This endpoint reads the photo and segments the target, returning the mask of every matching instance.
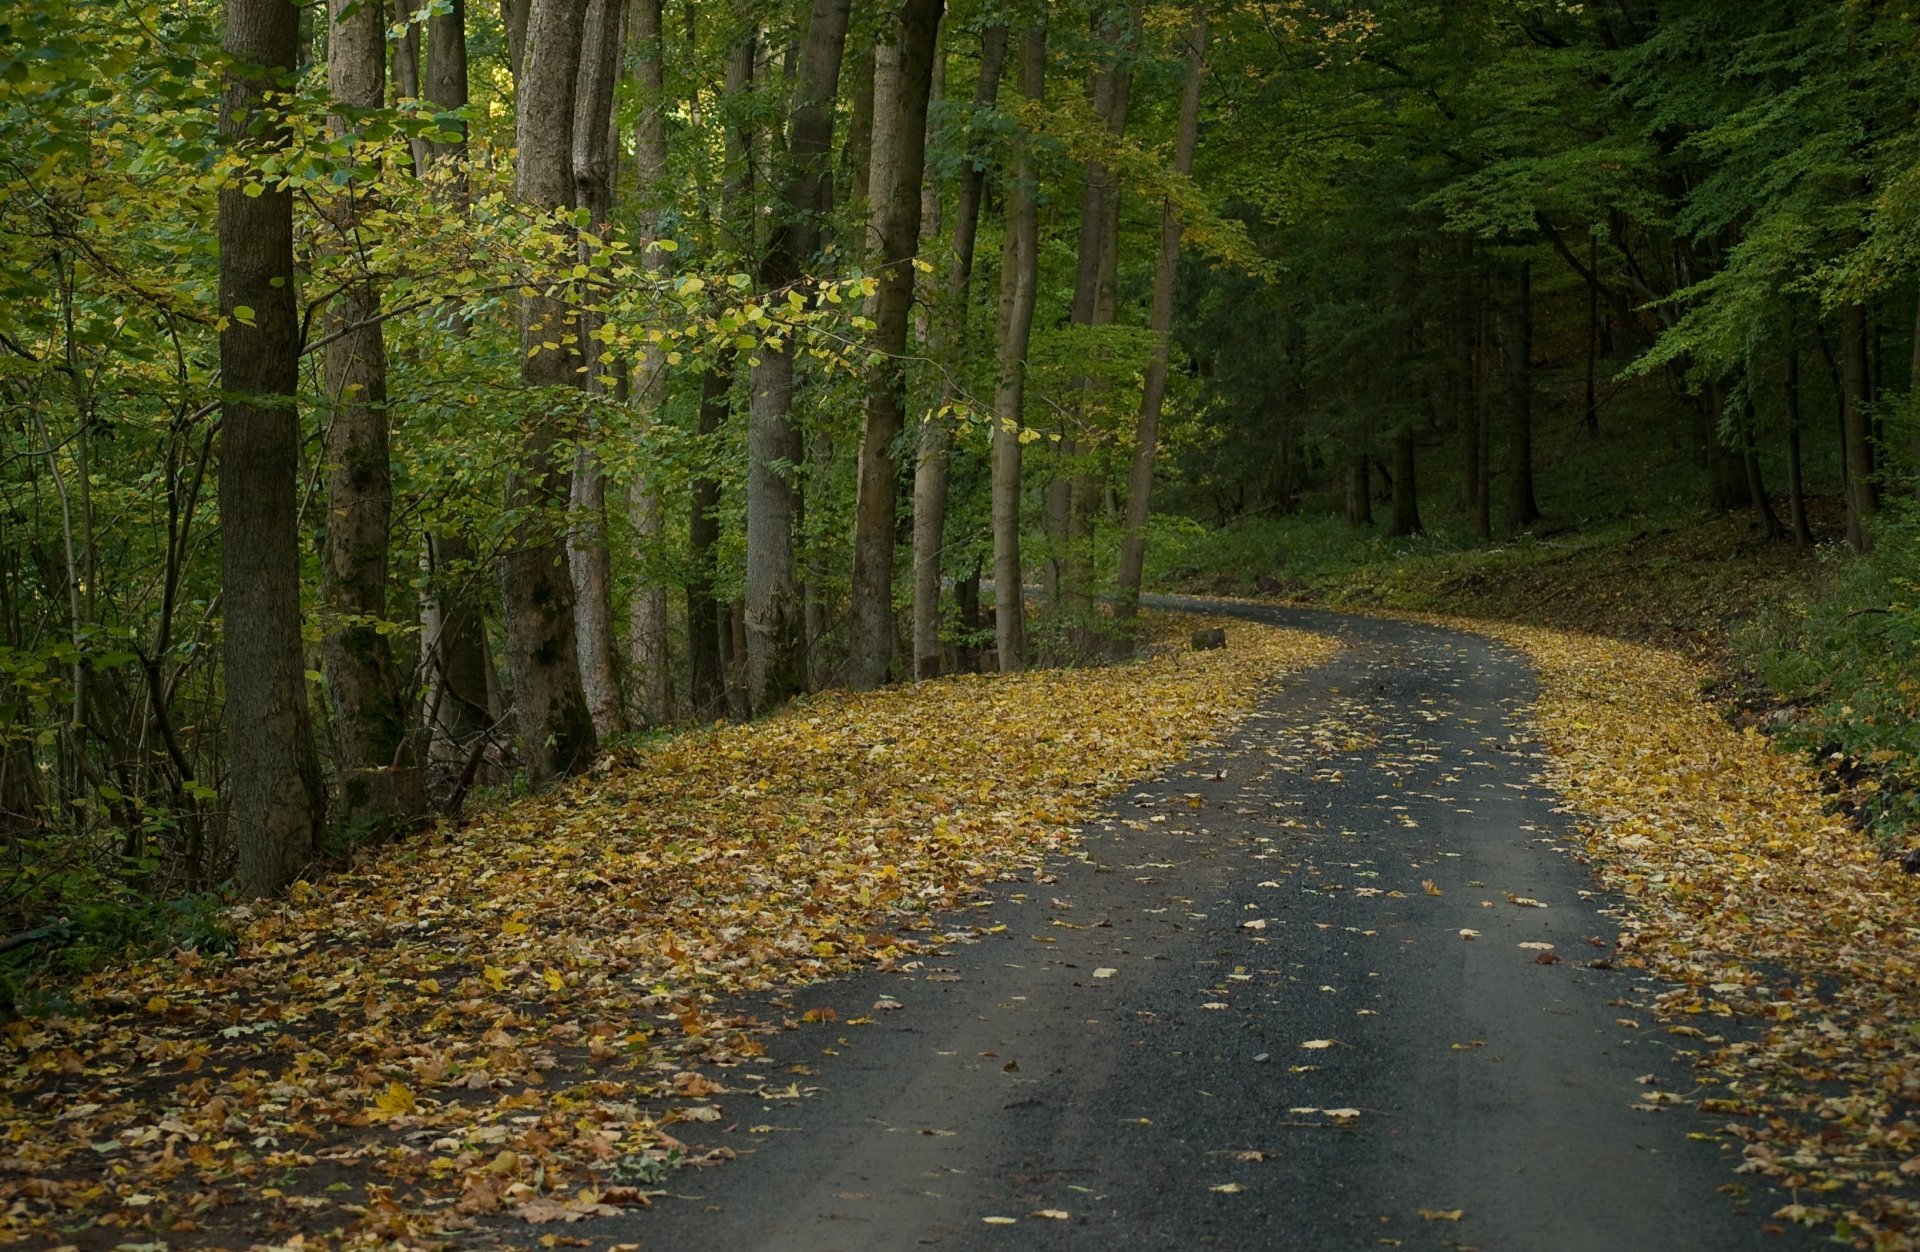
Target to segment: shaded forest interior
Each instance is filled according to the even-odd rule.
[[[1895,840],[1914,822],[1920,766],[1920,143],[1920,28],[1891,4],[1418,1],[1331,4],[572,0],[95,5],[45,0],[0,26],[0,800],[0,960],[8,986],[50,961],[78,969],[152,937],[218,944],[221,900],[268,895],[484,796],[545,790],[619,749],[696,722],[757,717],[814,691],[1127,658],[1143,591],[1189,587],[1543,620],[1712,649],[1743,680],[1754,715],[1828,761],[1858,817]]]

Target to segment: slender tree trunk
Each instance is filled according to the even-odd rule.
[[[1847,472],[1846,495],[1846,531],[1849,544],[1858,552],[1867,552],[1872,546],[1872,535],[1866,522],[1878,512],[1878,502],[1874,484],[1868,409],[1867,315],[1864,304],[1848,305],[1841,313],[1842,344],[1841,349],[1843,459]]]
[[[427,573],[430,587],[423,615],[423,669],[431,678],[425,707],[434,768],[444,776],[441,781],[456,781],[479,740],[491,734],[496,718],[490,693],[491,667],[483,613],[475,602],[485,581],[477,577],[474,554],[464,536],[428,534],[427,541]]]
[[[1031,137],[1016,136],[1013,162],[1008,181],[996,346],[996,379],[991,438],[991,522],[993,535],[998,667],[1002,673],[1023,669],[1027,650],[1020,541],[1021,499],[1021,455],[1027,357],[1037,292],[1038,202]],[[1018,59],[1018,84],[1023,99],[1036,105],[1043,99],[1047,28],[1037,23],[1023,31]]]
[[[642,263],[647,270],[664,274],[671,269],[672,253],[654,245],[664,236],[663,211],[671,204],[672,190],[668,182],[668,144],[662,0],[632,0],[635,85],[640,111],[634,134]],[[672,713],[667,588],[664,579],[650,573],[644,575],[629,601],[628,654],[634,719],[657,726],[669,721]],[[690,651],[697,653],[694,705],[712,704],[718,680],[712,625],[711,568],[688,583]],[[642,549],[641,569],[650,571],[658,566],[645,550],[665,537],[665,500],[655,482],[643,470],[628,485],[629,516]],[[666,399],[667,365],[664,349],[655,344],[644,350],[635,372],[633,392],[636,420],[643,429],[658,425]],[[710,540],[695,556],[696,564],[713,561],[712,542],[703,529],[715,525],[710,515],[715,501],[707,501],[708,518],[693,518],[690,535]],[[707,639],[699,639],[690,616],[696,605],[706,615]],[[704,380],[700,422],[705,422],[707,399]],[[696,481],[696,496],[704,485]]]
[[[1750,393],[1742,408],[1742,456],[1743,468],[1755,524],[1768,541],[1784,538],[1785,531],[1766,493],[1757,447],[1754,407]]]
[[[1509,438],[1507,524],[1510,532],[1517,534],[1541,518],[1534,492],[1532,446],[1533,389],[1532,363],[1533,325],[1531,262],[1522,260],[1519,267],[1517,304],[1512,319],[1513,348],[1509,364],[1512,371],[1512,416]]]
[[[399,832],[424,810],[409,703],[403,696],[386,628],[392,498],[384,336],[379,292],[372,274],[363,271],[347,278],[328,313],[323,379],[331,410],[327,426],[328,504],[323,560],[322,599],[333,618],[323,651],[338,762],[336,820],[350,833],[386,836]],[[372,110],[383,105],[386,31],[378,7],[351,0],[330,0],[328,79],[333,98],[347,106]],[[349,266],[368,203],[369,182],[355,178],[326,206],[337,249]],[[336,114],[330,127],[337,138],[351,134],[350,121]]]
[[[293,881],[313,859],[323,820],[324,799],[312,737],[301,632],[300,571],[295,485],[301,435],[295,409],[301,330],[296,304],[291,191],[282,184],[248,197],[237,179],[219,192],[220,312],[229,320],[219,335],[222,384],[219,491],[227,730],[231,779],[226,798],[238,858],[237,883],[244,896],[267,896]],[[232,59],[222,103],[220,130],[225,141],[254,164],[287,148],[287,133],[269,121],[266,93],[289,89],[297,55],[299,9],[287,0],[228,0],[224,49]]]
[[[1411,426],[1403,426],[1394,438],[1394,469],[1392,485],[1392,514],[1388,531],[1389,537],[1406,537],[1422,533],[1424,529],[1419,512],[1416,485],[1416,448],[1415,433]]]
[[[1494,369],[1497,347],[1494,331],[1494,314],[1485,277],[1478,297],[1475,371],[1474,428],[1471,438],[1474,464],[1472,509],[1477,538],[1484,544],[1492,541],[1491,514],[1491,453],[1494,401]]]
[[[580,438],[574,461],[567,546],[569,570],[575,598],[574,622],[583,691],[598,736],[615,735],[626,728],[625,708],[614,658],[611,560],[608,539],[605,480],[598,451],[608,410],[610,362],[605,362],[596,317],[582,312],[577,319],[583,385],[596,418]],[[601,269],[594,242],[610,237],[616,160],[612,116],[622,45],[625,0],[591,0],[584,21],[572,136],[572,164],[575,206],[589,213],[589,225],[580,237],[580,263]],[[642,691],[664,674],[663,666],[637,670],[633,676]],[[636,603],[659,601],[664,619],[664,588],[652,587],[636,592]],[[643,717],[659,711],[650,698],[636,699]]]
[[[875,688],[887,681],[891,670],[894,614],[892,604],[899,470],[893,447],[905,426],[907,376],[905,359],[915,279],[922,203],[926,129],[941,0],[907,0],[898,7],[899,75],[892,135],[893,157],[884,226],[878,256],[881,266],[876,294],[872,348],[880,358],[869,372],[864,425],[858,460],[851,601],[852,625],[847,681],[855,690]]]
[[[1158,428],[1169,374],[1173,310],[1182,226],[1171,198],[1165,203],[1149,326],[1155,340],[1146,369],[1134,457],[1129,476],[1125,526],[1121,547],[1116,618],[1120,637],[1131,646],[1142,583],[1151,491],[1157,451]],[[1183,177],[1191,174],[1197,145],[1200,98],[1205,66],[1206,20],[1199,16],[1189,34],[1187,76],[1178,119],[1174,155],[1174,170]]]
[[[1362,452],[1353,456],[1348,463],[1346,481],[1346,522],[1355,529],[1370,527],[1373,522],[1371,503],[1371,454]]]
[[[761,349],[751,383],[747,518],[746,640],[749,704],[756,712],[776,705],[801,690],[807,673],[794,573],[795,483],[776,463],[793,459],[796,443],[789,419],[794,391],[794,359],[790,345]],[[794,286],[819,243],[818,217],[830,197],[833,118],[851,0],[814,0],[799,64],[797,99],[790,130],[787,163],[775,205],[780,217],[761,267],[761,285],[771,293]]]
[[[869,258],[884,264],[882,252],[901,137],[898,132],[902,74],[901,31],[891,29],[897,19],[882,10],[873,48],[871,123],[868,138],[866,196],[861,208],[865,223],[855,255],[860,258]]]
[[[1589,437],[1597,438],[1600,434],[1597,377],[1600,336],[1600,301],[1597,238],[1589,235],[1589,263],[1586,276],[1588,292],[1588,323],[1585,386],[1585,428]]]
[[[501,0],[502,21],[507,36],[509,59],[509,70],[517,87],[523,79],[525,54],[532,4],[533,0]]]
[[[1805,495],[1801,428],[1800,349],[1798,337],[1790,332],[1786,365],[1785,398],[1788,450],[1788,496],[1792,533],[1796,543],[1802,546],[1812,546],[1814,538],[1809,522]]]
[[[570,433],[565,412],[572,407],[555,398],[548,402],[560,412],[537,413],[525,423],[518,465],[508,479],[509,502],[520,515],[500,564],[503,611],[521,763],[535,789],[586,767],[598,747],[578,665],[572,588],[566,561],[563,518],[570,496],[563,441]],[[535,211],[543,213],[574,206],[572,150],[576,87],[582,51],[584,10],[571,0],[533,0],[518,99],[516,194]],[[538,388],[577,388],[580,357],[569,349],[543,349],[544,342],[563,342],[572,329],[570,311],[561,300],[542,294],[523,298],[520,311],[523,381]]]
[[[946,420],[935,413],[921,427],[914,486],[914,646],[916,678],[936,677],[941,670],[940,609],[941,563],[948,498],[951,432]],[[932,355],[951,380],[958,377],[960,348],[964,345],[976,238],[984,183],[983,156],[971,144],[961,171],[954,216],[953,253],[945,279],[945,314],[931,319]],[[1007,46],[1006,27],[996,24],[983,31],[980,69],[974,101],[976,118],[995,105]],[[951,382],[943,391],[949,404],[960,398]]]
[[[1070,470],[1060,525],[1060,597],[1054,606],[1064,614],[1074,647],[1084,650],[1091,646],[1095,632],[1093,536],[1100,484],[1094,448],[1104,442],[1094,420],[1099,395],[1113,390],[1113,379],[1088,372],[1075,379],[1071,439],[1062,443],[1063,460]],[[1117,263],[1117,236],[1121,188],[1117,174],[1102,160],[1089,160],[1084,173],[1082,209],[1070,323],[1092,329],[1112,324],[1116,303],[1108,266]],[[1103,32],[1108,58],[1096,74],[1091,95],[1095,113],[1116,146],[1125,134],[1132,77],[1119,49],[1131,26],[1137,28],[1137,13],[1108,21]]]
[[[455,784],[478,740],[492,733],[497,717],[488,697],[493,673],[478,584],[473,578],[474,553],[466,535],[426,535],[429,592],[423,605],[422,671],[425,679],[428,750],[436,769]],[[426,99],[444,114],[465,108],[469,101],[464,0],[451,0],[444,11],[436,11],[428,21],[424,90]],[[453,118],[442,125],[454,138],[430,145],[430,158],[452,166],[452,200],[461,211],[466,211],[466,122]],[[457,305],[444,311],[445,324],[455,336],[466,336],[470,327]],[[478,775],[490,782],[499,780],[490,766]],[[458,589],[449,571],[459,572]]]
[[[443,112],[451,112],[467,106],[469,93],[466,41],[465,0],[449,0],[444,11],[435,11],[428,23],[425,83],[425,98]],[[431,155],[437,159],[464,159],[466,152],[466,123],[455,118],[443,124],[442,129],[451,130],[457,137],[452,141],[431,145]]]
[[[694,477],[691,487],[689,534],[692,569],[686,584],[692,707],[695,717],[708,720],[725,712],[724,664],[721,652],[721,609],[714,592],[720,525],[717,512],[720,502],[720,483],[706,470]],[[735,366],[732,353],[722,355],[703,377],[697,422],[701,444],[700,463],[704,468],[718,454],[713,445],[727,416]]]

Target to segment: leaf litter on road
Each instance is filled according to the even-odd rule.
[[[340,1247],[404,1246],[444,1237],[493,1215],[562,1222],[644,1203],[672,1169],[727,1160],[732,1150],[686,1142],[724,1127],[724,1089],[769,1102],[808,1091],[752,1072],[772,1025],[720,1011],[718,996],[801,984],[865,964],[898,969],[943,940],[941,914],[1064,847],[1097,800],[1167,764],[1250,708],[1276,675],[1324,662],[1339,646],[1325,637],[1235,623],[1232,648],[1193,653],[1167,647],[1133,665],[999,677],[962,676],[873,693],[815,695],[762,722],[696,731],[601,762],[590,778],[374,854],[356,871],[294,889],[286,900],[232,910],[237,949],[228,957],[182,951],[97,975],[73,989],[70,1010],[8,1024],[0,1043],[8,1080],[0,1105],[0,1242],[87,1225],[136,1244],[237,1227],[267,1244],[314,1237]],[[702,1086],[701,1064],[739,1075]]]

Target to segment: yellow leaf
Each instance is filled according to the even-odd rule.
[[[373,1100],[373,1112],[382,1118],[389,1119],[412,1114],[416,1111],[417,1103],[414,1093],[404,1083],[390,1082],[381,1094]]]

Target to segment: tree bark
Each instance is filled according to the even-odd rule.
[[[672,714],[667,586],[663,580],[650,572],[658,563],[644,559],[646,547],[665,538],[665,499],[655,483],[643,470],[627,485],[629,515],[643,554],[641,579],[629,602],[628,655],[634,720],[657,726],[668,722]],[[663,237],[663,210],[669,205],[667,107],[662,0],[633,0],[634,83],[640,107],[634,135],[640,246],[645,269],[663,274],[671,269],[672,254],[654,245]],[[657,426],[666,398],[666,360],[664,348],[653,344],[644,350],[634,375],[634,407],[640,428]],[[704,657],[709,671],[695,676],[710,686],[717,682],[710,621]],[[704,580],[709,593],[705,606],[710,613],[711,573]],[[711,545],[695,559],[712,560]],[[711,702],[711,691],[699,693]]]
[[[1136,447],[1129,477],[1125,527],[1121,546],[1116,617],[1120,635],[1131,646],[1143,575],[1146,539],[1159,424],[1169,373],[1173,308],[1179,256],[1181,223],[1171,198],[1165,203],[1150,322],[1154,343],[1147,366],[1137,430]],[[1187,77],[1178,119],[1174,155],[1174,170],[1183,177],[1191,175],[1197,143],[1200,97],[1205,68],[1204,54],[1207,29],[1205,16],[1199,16],[1188,37]]]
[[[748,702],[755,712],[777,705],[802,689],[807,671],[794,571],[794,527],[797,491],[790,474],[797,446],[789,418],[794,390],[794,359],[791,343],[759,349],[759,364],[752,373],[748,451],[746,630]],[[776,199],[777,223],[759,273],[763,290],[776,294],[795,286],[819,245],[818,217],[831,191],[831,146],[834,110],[851,0],[814,0],[799,66],[797,97],[790,130],[786,165]]]
[[[1508,493],[1506,519],[1509,531],[1516,534],[1539,520],[1541,515],[1534,494],[1532,446],[1533,394],[1532,358],[1533,324],[1531,262],[1523,260],[1519,267],[1517,282],[1517,302],[1511,318],[1512,350],[1509,365],[1512,371],[1511,420],[1508,449]]]
[[[625,707],[613,657],[614,645],[611,562],[608,540],[605,479],[597,448],[605,426],[601,419],[584,432],[575,453],[567,545],[569,571],[575,598],[574,621],[583,692],[598,736],[614,735],[626,729]],[[607,238],[611,230],[616,156],[612,120],[624,23],[625,0],[591,0],[583,22],[582,48],[575,99],[571,157],[575,206],[589,213],[589,225],[580,237],[580,263],[597,266],[593,240]],[[602,345],[595,335],[600,319],[583,311],[576,316],[583,384],[592,410],[604,412],[610,389],[606,382],[613,365],[603,359]],[[661,604],[661,636],[664,643],[664,589],[643,589],[635,595],[640,603],[656,598]],[[635,671],[635,682],[643,686],[664,667]],[[652,701],[638,698],[643,716]]]
[[[1392,488],[1392,512],[1388,530],[1389,537],[1406,537],[1423,533],[1424,527],[1419,513],[1416,483],[1416,446],[1415,433],[1411,425],[1404,425],[1394,437],[1394,466]]]
[[[532,0],[501,0],[502,21],[506,32],[509,56],[509,70],[517,87],[522,81],[525,62],[525,53],[531,12]]]
[[[1024,668],[1027,647],[1020,545],[1021,459],[1027,356],[1037,293],[1038,193],[1032,138],[1017,135],[1007,189],[996,348],[996,379],[991,438],[991,520],[994,547],[995,613],[998,668],[1003,673]],[[1022,98],[1036,106],[1044,97],[1046,26],[1034,23],[1023,32],[1018,60],[1018,80]]]
[[[1742,406],[1742,464],[1755,524],[1767,541],[1776,540],[1785,536],[1785,531],[1767,496],[1758,455],[1754,406],[1750,391]]]
[[[1796,543],[1802,546],[1811,546],[1814,542],[1806,505],[1802,449],[1800,367],[1800,347],[1797,335],[1790,334],[1787,354],[1784,403],[1787,428],[1788,456],[1788,496],[1791,530]]]
[[[951,432],[945,417],[930,415],[921,427],[914,483],[914,637],[915,677],[936,677],[942,669],[940,626],[941,561],[948,499]],[[931,320],[932,356],[951,381],[959,377],[958,349],[963,345],[984,176],[983,160],[975,144],[969,144],[956,199],[951,259],[945,279],[945,311]],[[992,108],[997,98],[1007,42],[1006,27],[994,24],[983,33],[980,68],[974,101],[975,117]],[[961,398],[950,380],[943,393],[949,405]]]
[[[901,31],[889,29],[896,19],[883,11],[872,52],[873,60],[871,117],[867,156],[866,199],[859,208],[865,221],[854,256],[884,263],[884,241],[898,159],[902,67]]]
[[[1093,532],[1099,501],[1100,476],[1095,469],[1095,452],[1104,441],[1093,423],[1097,396],[1113,387],[1113,379],[1087,372],[1073,380],[1073,427],[1062,444],[1062,463],[1069,473],[1059,526],[1060,561],[1058,610],[1062,613],[1075,647],[1083,651],[1092,645],[1095,629]],[[1108,265],[1117,265],[1117,238],[1121,188],[1117,174],[1104,161],[1090,159],[1084,171],[1082,209],[1077,249],[1075,283],[1069,318],[1071,325],[1094,328],[1111,325],[1117,308]],[[1091,93],[1094,112],[1116,147],[1126,132],[1131,76],[1120,47],[1128,28],[1116,18],[1105,23],[1106,60],[1096,74]],[[1137,13],[1127,20],[1137,26]]]
[[[893,158],[878,256],[880,267],[871,344],[879,360],[869,368],[864,424],[858,456],[851,592],[852,621],[846,682],[857,691],[885,684],[891,672],[894,617],[892,604],[899,470],[893,447],[905,426],[907,376],[905,357],[916,272],[922,201],[926,130],[935,47],[942,6],[941,0],[905,0],[897,9],[899,69],[892,133]],[[876,138],[883,129],[876,116]]]
[[[518,464],[508,478],[509,503],[519,516],[500,566],[503,613],[521,763],[535,789],[588,766],[598,746],[578,667],[572,586],[566,564],[563,517],[569,501],[568,468],[561,453],[569,405],[555,402],[561,412],[537,412],[526,419]],[[584,10],[570,0],[535,0],[529,17],[518,101],[516,195],[538,213],[574,206],[572,147],[576,91],[582,50]],[[565,348],[547,349],[545,343],[562,343],[572,328],[570,312],[561,300],[542,294],[523,298],[520,310],[523,382],[541,388],[577,387],[579,356]]]
[[[705,720],[724,715],[726,705],[721,611],[713,588],[717,570],[716,551],[720,536],[720,524],[716,512],[720,502],[720,483],[708,472],[696,474],[691,485],[689,533],[692,569],[686,584],[692,707],[695,718]],[[732,353],[724,355],[704,374],[696,427],[702,443],[701,462],[704,466],[716,453],[712,446],[728,414],[735,365]]]
[[[403,696],[386,627],[392,497],[386,357],[378,286],[353,253],[368,207],[369,183],[356,177],[325,205],[336,252],[350,272],[327,314],[323,385],[331,407],[325,441],[329,495],[322,566],[322,599],[332,620],[323,651],[337,761],[335,822],[350,833],[389,836],[407,827],[424,809],[409,702]],[[386,31],[378,7],[352,0],[330,0],[328,79],[333,99],[353,108],[374,109],[384,104]],[[346,116],[334,115],[329,126],[337,139],[354,130]]]
[[[300,557],[296,526],[296,475],[301,437],[295,407],[302,330],[296,306],[291,191],[271,184],[250,197],[239,180],[219,191],[220,312],[228,320],[219,334],[222,384],[219,491],[229,782],[227,804],[238,857],[237,884],[243,896],[271,895],[295,879],[312,861],[323,821],[324,801],[311,730],[301,632]],[[232,60],[222,101],[220,135],[252,165],[287,148],[287,131],[268,121],[266,92],[288,90],[298,51],[299,9],[287,0],[228,0],[224,48]]]
[[[1873,480],[1873,464],[1870,434],[1866,307],[1858,303],[1841,310],[1841,346],[1843,459],[1847,472],[1846,495],[1846,531],[1848,543],[1862,554],[1872,548],[1872,535],[1866,522],[1878,512],[1878,501]]]

